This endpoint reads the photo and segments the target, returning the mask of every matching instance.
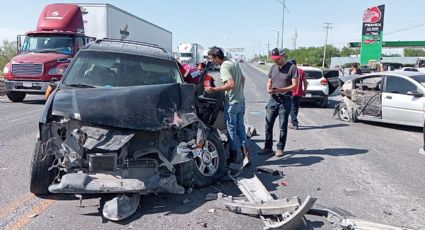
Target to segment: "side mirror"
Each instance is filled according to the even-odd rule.
[[[25,35],[17,35],[17,53],[20,53],[22,51],[22,47],[24,39],[21,39],[25,37]]]
[[[405,94],[416,97],[420,97],[424,96],[424,94],[418,91],[414,90],[415,91],[409,91]]]

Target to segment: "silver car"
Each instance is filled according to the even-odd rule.
[[[421,127],[424,127],[425,83],[425,74],[423,73],[404,71],[387,72],[375,73],[361,76],[348,81],[342,86],[341,91],[342,101],[336,108],[335,113],[342,121],[352,121],[363,120]]]

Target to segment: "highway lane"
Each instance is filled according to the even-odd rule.
[[[425,224],[422,215],[425,211],[425,156],[418,154],[418,150],[422,144],[422,134],[420,129],[372,123],[345,123],[333,118],[333,108],[339,97],[331,97],[329,108],[322,109],[309,104],[300,109],[300,130],[289,130],[285,157],[278,159],[272,156],[268,156],[253,154],[254,165],[245,172],[244,176],[251,176],[255,166],[266,165],[283,170],[286,176],[282,179],[265,175],[258,175],[270,192],[279,198],[297,196],[304,198],[308,195],[317,196],[319,205],[331,208],[359,217],[384,223],[409,226],[419,229],[424,228]],[[192,194],[151,196],[142,198],[138,213],[130,219],[120,223],[116,223],[104,220],[99,216],[97,199],[86,199],[80,208],[78,200],[70,196],[60,197],[60,200],[36,198],[28,194],[28,174],[33,145],[37,132],[37,120],[43,105],[40,97],[35,96],[22,103],[8,103],[7,99],[1,96],[0,113],[0,187],[1,191],[0,198],[0,227],[32,229],[76,229],[80,228],[89,229],[178,229],[218,229],[262,229],[262,224],[259,219],[230,213],[217,207],[217,201],[204,202],[205,194],[216,191],[211,188],[195,189]],[[247,100],[246,120],[257,127],[260,136],[254,137],[250,147],[253,153],[263,148],[265,106],[269,96],[265,93],[266,74],[247,64],[241,64],[244,74],[247,78],[245,93]],[[227,194],[240,195],[238,189],[232,183],[226,182],[215,186]],[[324,221],[308,216],[310,227],[325,229],[329,227]],[[277,124],[273,133],[278,136]],[[191,200],[186,204],[181,203],[185,199]],[[214,214],[207,211],[211,209],[215,209]],[[283,180],[288,186],[281,186]]]

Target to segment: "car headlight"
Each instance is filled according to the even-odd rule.
[[[3,72],[5,75],[9,73],[9,69],[6,65],[3,70]]]
[[[65,69],[63,68],[54,68],[50,70],[49,70],[48,74],[51,75],[61,75],[63,74]]]

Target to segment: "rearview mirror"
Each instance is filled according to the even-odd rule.
[[[416,91],[408,91],[407,94],[408,95],[416,97],[420,97],[424,96],[424,94],[420,92],[415,90]]]

